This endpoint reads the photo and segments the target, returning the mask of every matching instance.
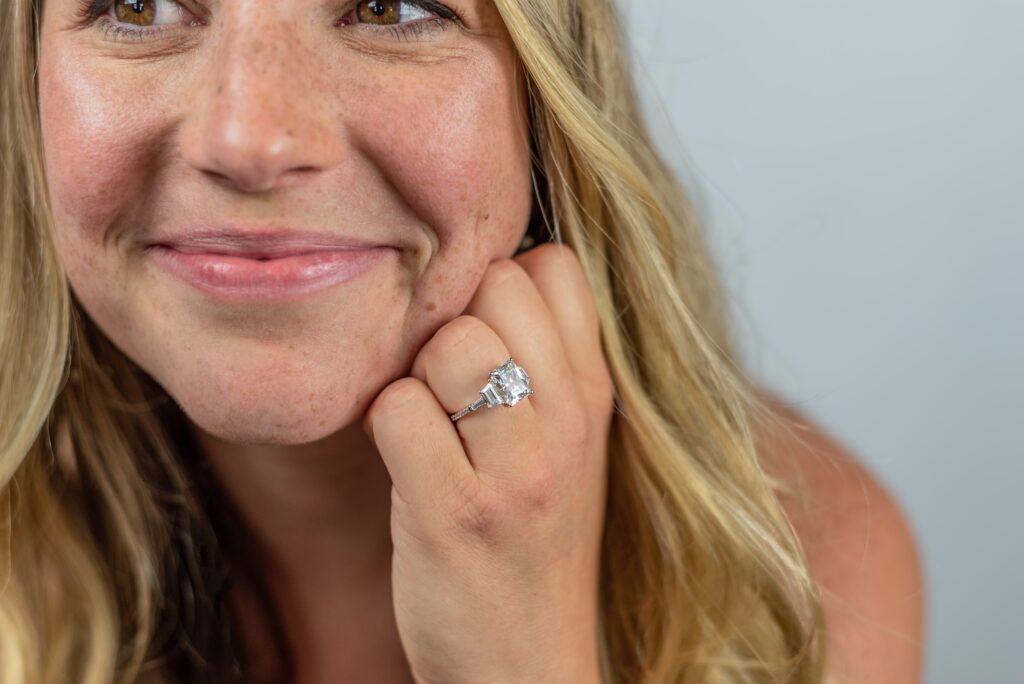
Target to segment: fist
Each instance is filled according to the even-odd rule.
[[[598,637],[598,578],[606,492],[607,438],[613,412],[613,386],[602,349],[597,311],[589,284],[573,251],[560,244],[544,244],[514,258],[491,261],[464,314],[442,326],[418,352],[409,375],[385,387],[369,406],[363,422],[389,472],[391,480],[392,589],[398,632],[416,682],[433,684],[541,682],[599,682]],[[533,393],[512,406],[483,407],[453,422],[449,416],[476,400],[491,371],[511,358],[528,372]]]

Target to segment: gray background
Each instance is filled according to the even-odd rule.
[[[759,377],[793,401],[867,463],[901,502],[918,536],[927,582],[926,683],[1024,683],[1024,555],[1021,551],[1024,471],[1020,389],[1024,384],[1024,274],[1024,0],[905,0],[901,2],[620,0],[620,11],[638,58],[638,78],[660,148],[703,202],[742,324],[745,354]]]

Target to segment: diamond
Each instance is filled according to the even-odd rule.
[[[496,386],[489,382],[483,389],[481,393],[486,401],[488,407],[491,407],[499,405],[503,403],[503,399]]]
[[[485,389],[484,394],[489,406],[493,404],[492,397],[507,406],[513,406],[521,400],[534,392],[529,386],[529,377],[524,369],[513,362],[511,357],[505,363],[490,373],[491,382]],[[489,394],[488,389],[492,390]]]

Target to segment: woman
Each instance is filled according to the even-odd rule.
[[[734,363],[721,289],[691,208],[653,148],[640,121],[612,7],[604,0],[348,0],[339,3],[170,0],[11,0],[3,4],[2,206],[0,472],[5,515],[0,672],[3,682],[725,682],[916,681],[917,649],[874,628],[882,624],[916,639],[913,607],[872,611],[873,626],[846,627],[811,577],[840,571],[842,554],[816,552],[815,535],[849,534],[870,511],[890,545],[864,556],[854,578],[828,587],[841,599],[866,589],[860,575],[897,562],[896,580],[873,586],[858,611],[905,592],[917,578],[910,533],[882,489],[819,432],[800,437]],[[802,512],[831,499],[863,503],[821,528]],[[474,404],[484,386],[495,407]]]

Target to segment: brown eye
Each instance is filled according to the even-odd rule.
[[[155,10],[151,2],[143,0],[115,0],[115,12],[117,19],[126,23],[144,26],[150,25],[155,15]]]
[[[430,13],[416,6],[407,0],[363,0],[357,4],[356,13],[357,18],[360,23],[379,25],[392,25],[402,23],[402,20],[418,19],[432,17]]]
[[[158,11],[157,5],[162,3],[166,6],[160,9],[159,14],[162,21],[168,18],[181,20],[181,7],[171,0],[114,0],[114,13],[118,21],[125,24],[137,26],[149,26],[160,25],[156,22]]]

